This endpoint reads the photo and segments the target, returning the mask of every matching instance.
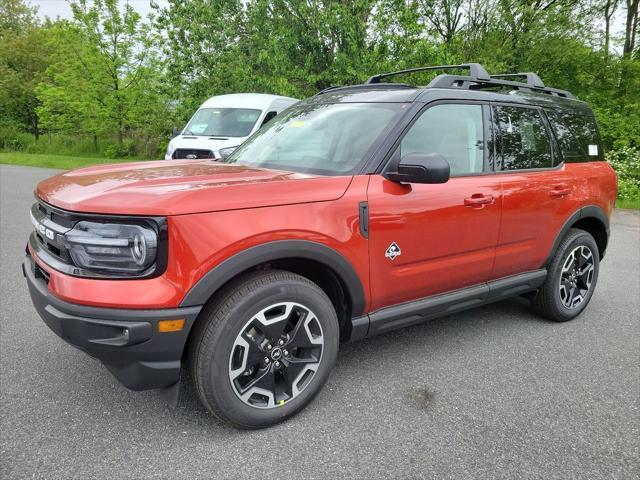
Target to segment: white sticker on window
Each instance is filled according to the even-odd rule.
[[[588,152],[589,156],[597,156],[598,154],[598,147],[599,146],[590,144],[589,146],[588,144]]]

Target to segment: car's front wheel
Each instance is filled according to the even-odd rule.
[[[599,251],[595,240],[588,232],[577,229],[570,229],[558,248],[554,257],[549,265],[547,278],[534,301],[534,306],[539,313],[550,320],[561,322],[571,320],[580,314],[587,306],[594,292],[598,277],[599,269]]]
[[[220,418],[236,426],[247,428],[259,428],[274,424],[294,414],[307,405],[324,384],[336,360],[339,340],[338,320],[331,301],[319,287],[304,277],[286,271],[265,271],[254,273],[230,285],[222,295],[205,308],[197,326],[191,345],[191,369],[197,393],[205,407]]]

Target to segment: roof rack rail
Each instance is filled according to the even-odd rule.
[[[531,87],[538,88],[546,88],[543,82],[538,75],[532,72],[522,72],[524,73],[501,74],[491,75],[491,78],[502,78],[525,77],[527,85]]]
[[[415,89],[416,87],[412,85],[403,83],[386,83],[368,84],[360,84],[344,86],[331,86],[324,89],[320,91],[313,95],[314,97],[328,92],[336,90],[355,89],[369,87],[375,87],[379,89],[396,89],[400,88],[411,89]]]
[[[543,84],[541,80],[539,84],[534,82],[533,79],[527,83],[518,82],[506,80],[502,80],[493,76],[487,80],[470,76],[441,74],[432,80],[427,86],[427,88],[438,88],[472,90],[479,90],[494,87],[510,87],[514,89],[542,93],[565,98],[574,99],[574,95],[567,91],[538,85]],[[524,74],[512,74],[515,76]],[[505,75],[511,76],[509,73]]]
[[[380,80],[387,77],[423,71],[444,70],[452,70],[467,69],[469,70],[470,76],[482,80],[491,80],[490,76],[483,66],[477,63],[466,63],[468,64],[432,66],[407,69],[388,73],[378,74],[371,77],[364,84],[375,84],[380,83]]]

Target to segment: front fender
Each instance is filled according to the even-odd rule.
[[[351,300],[353,317],[363,314],[365,303],[364,289],[357,272],[345,257],[335,250],[325,245],[316,242],[304,240],[280,240],[266,243],[249,248],[234,255],[220,263],[203,276],[187,293],[179,306],[183,307],[203,305],[213,294],[229,281],[241,273],[266,262],[290,258],[302,258],[316,261],[325,265],[333,270],[346,286]]]

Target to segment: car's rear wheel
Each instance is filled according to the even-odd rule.
[[[579,315],[586,307],[593,295],[597,281],[599,270],[599,253],[597,245],[594,239],[588,232],[577,229],[570,229],[558,248],[556,253],[549,267],[547,277],[540,291],[534,300],[534,305],[537,311],[545,317],[553,321],[562,322],[570,320]]]
[[[274,424],[296,413],[309,403],[325,382],[336,360],[339,340],[338,320],[331,301],[319,287],[304,277],[286,271],[265,271],[252,274],[230,285],[221,296],[205,308],[194,333],[190,355],[192,375],[198,395],[204,406],[218,417],[236,426],[247,428],[259,428]]]

